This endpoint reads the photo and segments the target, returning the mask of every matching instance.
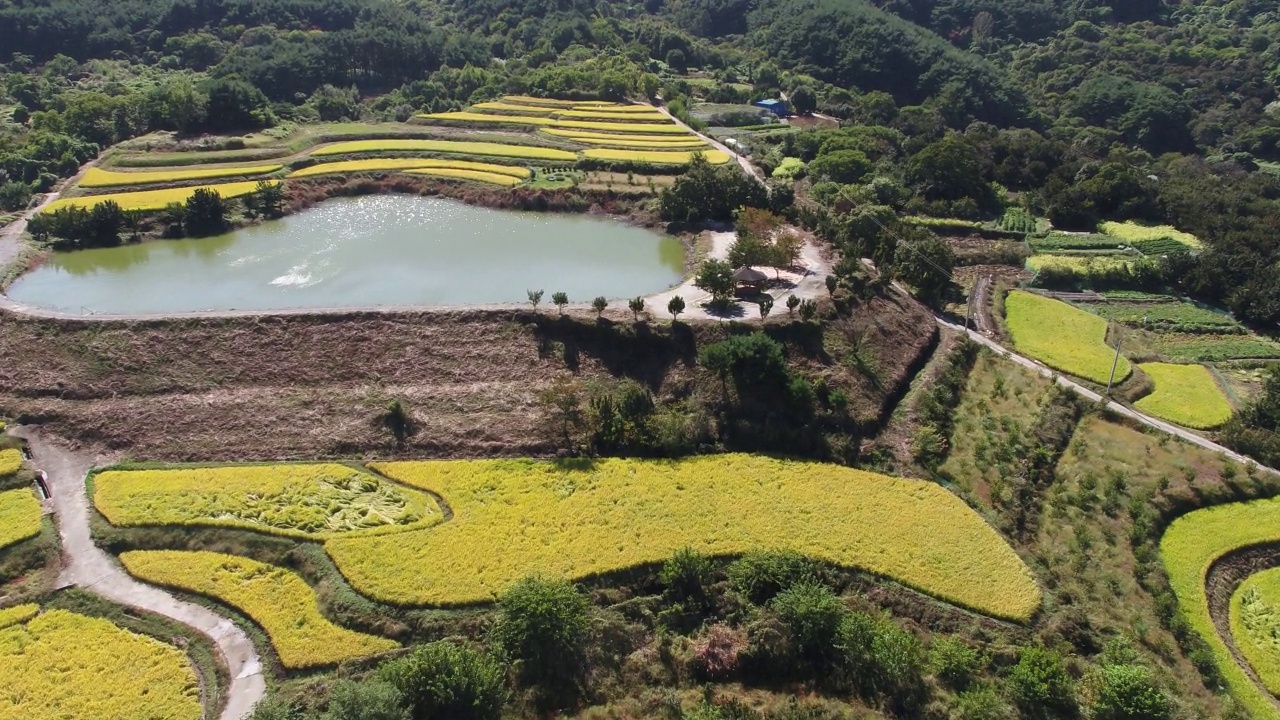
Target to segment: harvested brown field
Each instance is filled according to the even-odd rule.
[[[721,324],[631,327],[630,314],[620,308],[610,312],[618,326],[598,325],[588,310],[572,321],[559,321],[545,308],[538,317],[519,309],[413,313],[350,313],[120,322],[56,321],[0,315],[0,414],[33,423],[89,449],[157,460],[313,459],[356,456],[473,457],[551,454],[556,450],[546,431],[537,397],[558,377],[570,375],[582,380],[627,376],[646,384],[660,397],[683,387],[696,371],[696,347],[724,337],[729,329]],[[922,307],[897,298],[876,300],[856,313],[874,318],[861,333],[867,372],[855,371],[845,357],[847,340],[839,329],[820,337],[783,331],[794,362],[807,375],[849,388],[850,412],[863,423],[875,423],[900,392],[915,363],[934,341],[935,327]],[[418,428],[399,451],[377,419],[388,401],[399,398],[410,406]]]

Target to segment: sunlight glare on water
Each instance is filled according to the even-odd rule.
[[[566,291],[572,301],[585,302],[597,296],[624,298],[657,292],[679,281],[683,268],[683,249],[677,239],[607,219],[575,215],[494,210],[447,199],[394,195],[333,199],[293,216],[216,237],[157,241],[119,247],[56,254],[12,284],[9,294],[17,302],[72,313],[147,314],[196,311],[426,305],[461,305],[526,302],[526,289],[544,289],[547,304],[553,291]]]

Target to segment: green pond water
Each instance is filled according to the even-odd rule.
[[[438,306],[526,302],[527,289],[544,289],[548,307],[553,291],[567,292],[571,302],[589,302],[593,297],[626,298],[658,292],[679,281],[683,272],[684,252],[678,239],[606,219],[574,215],[493,210],[446,199],[396,195],[333,199],[290,217],[210,238],[157,241],[111,248],[57,253],[13,283],[7,294],[18,303],[71,313],[147,314],[219,310],[259,310],[424,305]]]

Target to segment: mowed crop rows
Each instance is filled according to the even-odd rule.
[[[41,505],[30,488],[22,487],[16,489],[0,492],[0,549],[36,536],[40,532],[42,519]]]
[[[79,182],[80,187],[91,188],[158,184],[228,177],[265,175],[283,169],[281,164],[246,167],[187,167],[153,171],[121,172],[104,170],[96,167],[90,168]]]
[[[1227,399],[1208,369],[1201,365],[1180,365],[1164,363],[1143,363],[1138,367],[1154,380],[1155,391],[1134,403],[1135,407],[1144,412],[1189,428],[1206,430],[1221,426],[1230,419],[1232,409]]]
[[[1023,291],[1011,291],[1005,299],[1006,323],[1015,347],[1021,352],[1045,363],[1049,367],[1099,383],[1107,383],[1116,353],[1105,342],[1107,325],[1104,319],[1060,301]],[[1131,369],[1128,360],[1121,355],[1115,371],[1115,381],[1119,382],[1130,375]]]
[[[192,592],[212,598],[238,609],[264,629],[284,666],[293,669],[327,666],[388,651],[400,647],[396,642],[342,628],[330,622],[321,614],[315,593],[300,576],[288,570],[245,558],[209,552],[161,551],[133,551],[120,554],[120,561],[130,574],[144,581]]]
[[[196,674],[183,651],[152,638],[132,633],[105,620],[54,609],[0,630],[0,678],[4,678],[4,688],[0,695],[0,718],[16,720],[198,720],[204,716]]]
[[[379,477],[337,464],[284,465],[103,471],[93,477],[95,507],[113,524],[122,527],[168,525],[198,525],[248,529],[291,538],[316,539],[354,532],[375,532],[398,528],[433,525],[443,519],[435,502],[423,493],[384,482]]]
[[[52,212],[65,207],[77,207],[88,209],[108,200],[115,201],[124,210],[154,211],[163,209],[171,203],[185,203],[197,189],[215,190],[223,199],[239,197],[257,190],[258,180],[240,182],[167,189],[105,194],[58,199],[45,208],[42,212]]]
[[[1172,587],[1184,615],[1191,626],[1208,644],[1213,653],[1219,669],[1233,696],[1258,720],[1280,718],[1280,711],[1269,696],[1253,682],[1237,663],[1234,656],[1218,633],[1209,610],[1205,589],[1207,573],[1217,560],[1235,550],[1280,541],[1280,498],[1224,505],[1198,510],[1178,518],[1169,526],[1161,540],[1160,551]]]
[[[683,546],[721,557],[759,548],[793,550],[822,560],[883,575],[946,600],[997,617],[1026,620],[1039,608],[1040,591],[1029,571],[1000,536],[958,498],[935,484],[888,477],[837,466],[744,455],[726,455],[673,461],[602,459],[588,465],[531,461],[438,461],[377,464],[376,469],[402,482],[442,494],[455,512],[451,521],[432,529],[377,537],[331,539],[325,548],[356,589],[375,598],[399,604],[448,605],[490,601],[514,581],[532,572],[577,579],[665,560]]]
[[[1276,696],[1280,696],[1280,568],[1271,568],[1250,576],[1238,588],[1231,598],[1229,622],[1234,642],[1267,690]]]

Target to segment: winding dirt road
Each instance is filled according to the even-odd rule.
[[[213,641],[229,670],[230,682],[225,691],[226,702],[219,720],[243,720],[264,695],[266,688],[259,657],[250,638],[233,623],[204,607],[179,600],[161,589],[135,581],[92,541],[89,522],[89,504],[85,481],[94,464],[93,458],[68,451],[51,442],[35,429],[15,426],[10,433],[26,440],[36,465],[47,473],[65,565],[58,579],[59,587],[77,586],[114,602],[155,613],[192,627]]]

